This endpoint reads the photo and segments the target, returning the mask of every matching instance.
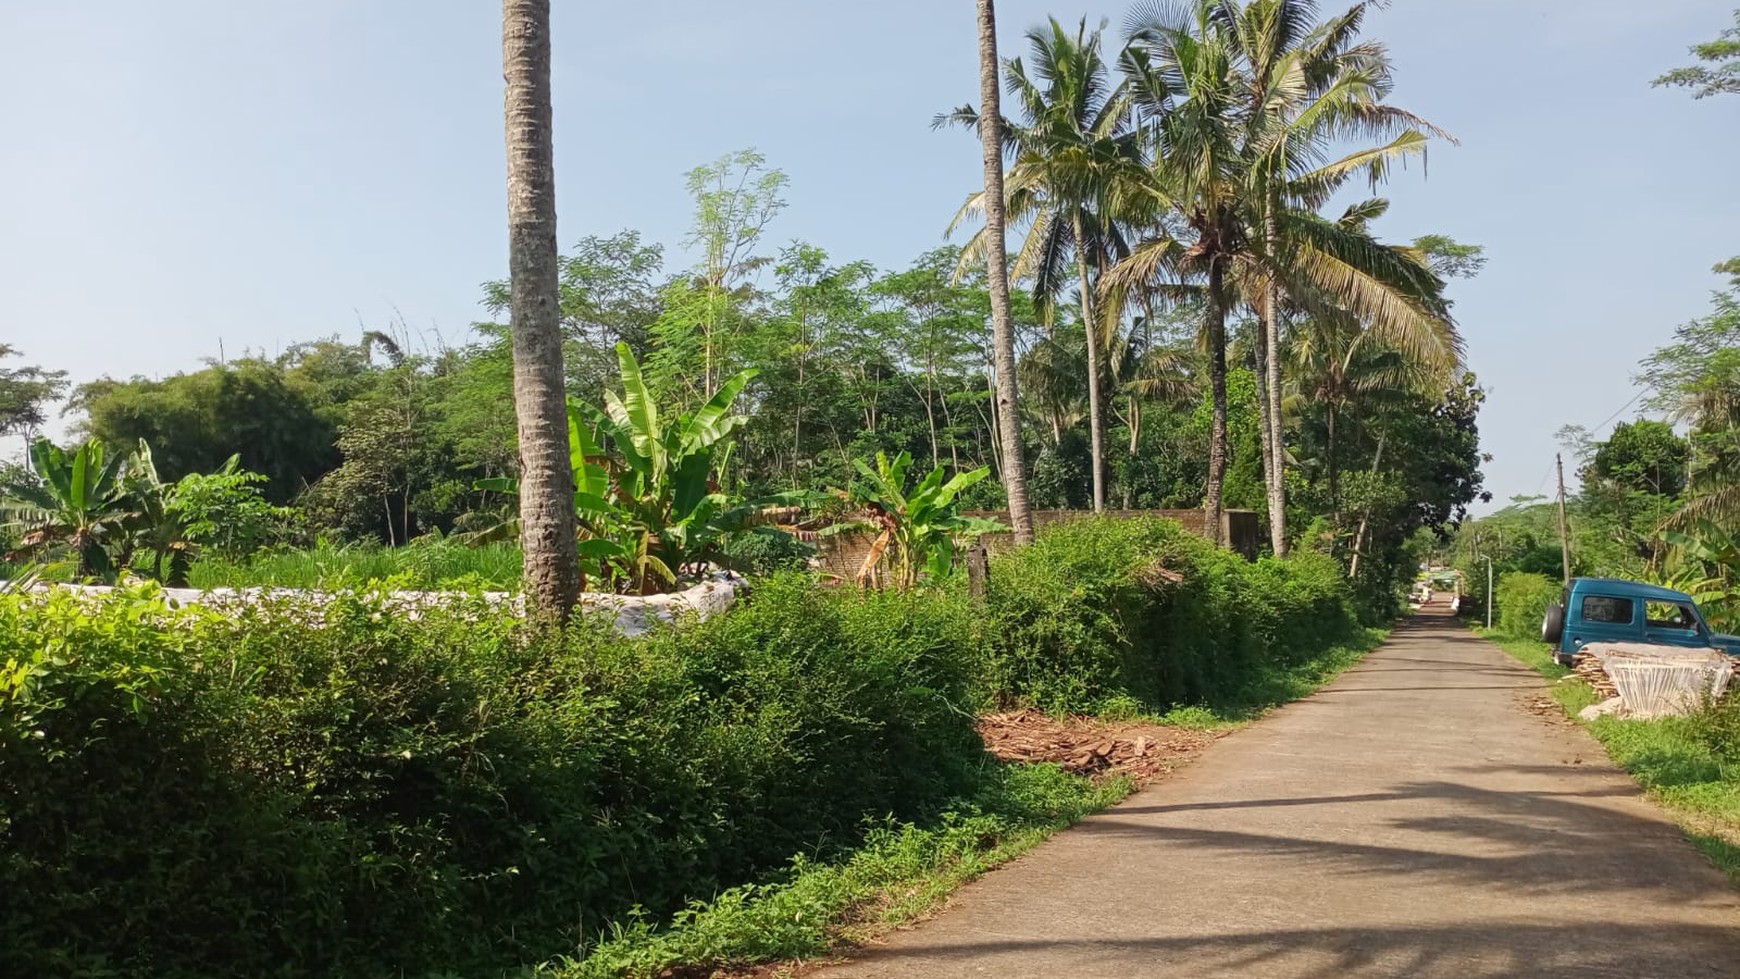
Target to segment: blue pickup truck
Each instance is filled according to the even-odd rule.
[[[1556,646],[1555,659],[1569,666],[1576,653],[1589,643],[1627,642],[1695,648],[1713,648],[1740,658],[1740,637],[1712,632],[1690,595],[1663,587],[1620,579],[1576,578],[1567,586],[1563,600],[1547,607],[1542,628],[1542,639]]]

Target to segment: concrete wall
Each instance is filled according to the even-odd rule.
[[[850,580],[857,575],[874,539],[873,534],[853,533],[826,537],[817,542],[819,562],[823,571]],[[1222,525],[1229,548],[1252,560],[1258,555],[1260,522],[1255,512],[1246,510],[1228,510],[1223,512]],[[1125,519],[1156,517],[1175,520],[1188,532],[1207,538],[1208,521],[1204,510],[1107,510],[1104,519]],[[1067,521],[1095,518],[1090,510],[1035,510],[1034,517],[1036,528]],[[984,535],[982,541],[989,550],[996,552],[1012,546],[1012,535],[1007,533]],[[970,511],[968,515],[1009,523],[1008,511]]]

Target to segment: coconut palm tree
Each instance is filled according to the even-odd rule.
[[[1253,99],[1261,89],[1248,71],[1254,40],[1240,34],[1244,7],[1219,0],[1193,0],[1187,7],[1144,10],[1133,21],[1121,63],[1147,139],[1151,164],[1136,184],[1115,189],[1112,196],[1132,208],[1156,213],[1151,230],[1105,278],[1105,288],[1136,294],[1182,280],[1200,285],[1213,407],[1205,507],[1211,528],[1219,525],[1226,465],[1226,317],[1235,306],[1270,307],[1278,316],[1281,292],[1303,309],[1343,311],[1385,329],[1458,340],[1441,328],[1450,321],[1440,282],[1418,254],[1381,245],[1358,220],[1328,220],[1314,211],[1352,175],[1380,176],[1399,158],[1419,151],[1426,136],[1414,131],[1383,145],[1321,163],[1319,148],[1330,135],[1355,124],[1336,121],[1366,111],[1353,95],[1302,103],[1285,128],[1266,116],[1273,100]],[[1293,82],[1271,86],[1278,91],[1311,91],[1312,61],[1301,54],[1283,72]],[[1271,439],[1267,460],[1276,472],[1282,430],[1271,387],[1265,394]],[[1331,38],[1312,49],[1342,47],[1345,65],[1365,65],[1373,53]],[[1267,359],[1280,342],[1273,318],[1263,328],[1266,384],[1278,375]],[[1278,551],[1285,552],[1284,513],[1271,513],[1272,528],[1281,528]],[[1335,38],[1357,31],[1356,20],[1330,31]],[[1363,81],[1346,83],[1346,89],[1378,91]]]
[[[1358,39],[1370,3],[1364,2],[1321,24],[1315,23],[1317,4],[1311,0],[1253,0],[1224,14],[1251,105],[1245,139],[1254,160],[1248,172],[1259,225],[1255,233],[1273,268],[1284,269],[1288,252],[1279,236],[1281,216],[1291,197],[1308,208],[1318,208],[1337,187],[1358,174],[1378,183],[1398,159],[1424,151],[1427,135],[1449,136],[1410,112],[1384,103],[1392,88],[1391,67],[1383,45]],[[1254,305],[1260,324],[1257,348],[1272,545],[1277,553],[1285,553],[1285,444],[1279,406],[1283,388],[1281,331],[1284,285],[1280,275],[1268,275],[1261,284]],[[1355,139],[1384,140],[1377,147],[1356,149],[1331,163],[1326,150]]]
[[[1014,326],[1009,291],[1004,203],[1003,140],[994,0],[978,0],[978,29],[981,93],[985,119],[978,127],[981,138],[984,174],[986,263],[993,324],[993,342],[997,392],[997,416],[1003,451],[1003,477],[1016,543],[1032,543],[1034,532],[1027,490],[1016,371]]]
[[[578,600],[581,582],[576,542],[575,483],[569,456],[560,313],[552,136],[550,0],[503,0],[503,31],[511,305],[515,400],[519,443],[521,536],[529,605],[546,621],[565,621]]]
[[[1006,183],[1008,219],[1028,227],[1014,270],[1015,279],[1031,283],[1036,305],[1048,318],[1055,314],[1056,302],[1072,288],[1077,289],[1082,327],[1086,336],[1088,413],[1090,427],[1094,510],[1105,509],[1103,422],[1104,352],[1117,331],[1118,309],[1100,313],[1096,285],[1101,273],[1129,250],[1108,196],[1119,176],[1140,169],[1140,144],[1130,122],[1129,103],[1103,57],[1102,28],[1090,31],[1084,18],[1072,33],[1055,19],[1027,32],[1032,67],[1019,57],[1007,61],[1008,89],[1020,107],[1021,122],[1004,121],[1006,145],[1014,155]],[[970,105],[938,118],[938,124],[977,125],[979,113]],[[974,194],[963,206],[949,230],[985,210],[983,195]],[[976,260],[985,250],[983,232],[963,249],[963,261]]]

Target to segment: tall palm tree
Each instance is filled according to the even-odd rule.
[[[536,615],[545,621],[564,622],[577,603],[581,586],[574,501],[575,483],[570,460],[561,335],[552,134],[550,0],[503,0],[503,39],[511,307],[515,398],[521,473],[519,499],[527,597]]]
[[[1130,124],[1129,104],[1103,57],[1102,28],[1090,31],[1084,18],[1072,33],[1055,19],[1026,33],[1033,66],[1016,57],[1007,61],[1008,89],[1021,108],[1021,122],[1003,121],[1005,147],[1015,154],[1007,176],[1005,209],[1008,219],[1029,225],[1012,274],[1019,280],[1030,282],[1039,311],[1052,316],[1057,302],[1070,288],[1078,289],[1081,323],[1086,337],[1087,377],[1094,510],[1103,512],[1105,501],[1103,418],[1104,352],[1117,332],[1118,310],[1108,307],[1104,314],[1095,299],[1099,275],[1129,249],[1107,198],[1118,177],[1140,167],[1140,144]],[[938,124],[977,125],[980,113],[969,105],[938,118]],[[983,194],[974,194],[962,207],[950,229],[985,209]],[[986,248],[982,231],[963,251],[963,261],[974,261]]]
[[[1009,291],[1004,201],[1003,142],[994,0],[977,0],[981,91],[984,118],[978,127],[981,136],[984,174],[986,260],[993,326],[994,363],[997,387],[997,414],[1003,451],[1003,477],[1016,543],[1030,544],[1035,536],[1027,491],[1017,381],[1013,316]]]
[[[1358,99],[1318,99],[1299,109],[1286,127],[1265,118],[1274,99],[1256,99],[1247,53],[1255,43],[1240,34],[1242,6],[1222,0],[1192,0],[1186,7],[1144,10],[1133,21],[1121,64],[1148,140],[1151,163],[1140,181],[1113,193],[1128,206],[1157,213],[1150,231],[1105,278],[1105,287],[1134,294],[1181,279],[1201,284],[1213,414],[1205,506],[1211,527],[1219,526],[1226,464],[1226,317],[1236,304],[1279,311],[1279,291],[1306,309],[1339,309],[1387,329],[1439,336],[1450,319],[1441,283],[1419,256],[1375,242],[1360,222],[1326,220],[1313,211],[1352,174],[1382,175],[1396,159],[1419,151],[1425,135],[1409,131],[1388,144],[1321,163],[1320,148],[1330,136],[1358,126],[1342,120],[1362,112]],[[1274,394],[1275,366],[1265,361],[1265,401],[1271,438],[1266,459],[1276,472],[1281,430]],[[1309,61],[1301,54],[1282,74],[1293,80],[1275,91],[1311,91]],[[1280,345],[1271,321],[1263,327],[1265,359]],[[1362,49],[1342,59],[1347,65],[1363,64],[1371,52]],[[1285,551],[1283,512],[1271,514],[1272,529],[1280,528]],[[1356,22],[1329,33],[1341,37],[1358,26]]]
[[[1383,102],[1393,87],[1387,53],[1381,44],[1358,40],[1370,2],[1360,2],[1341,15],[1318,25],[1315,0],[1252,0],[1241,8],[1231,7],[1223,14],[1251,105],[1245,139],[1252,157],[1249,192],[1255,206],[1256,236],[1276,272],[1286,268],[1286,245],[1280,238],[1281,212],[1295,199],[1305,207],[1317,207],[1346,180],[1359,173],[1378,183],[1395,159],[1424,150],[1426,135],[1449,136],[1413,114]],[[1272,545],[1278,555],[1286,552],[1285,491],[1286,454],[1281,414],[1283,348],[1280,328],[1285,288],[1281,276],[1270,273],[1260,285],[1254,304],[1259,321],[1259,388],[1266,443],[1264,453]],[[1327,147],[1362,137],[1388,141],[1375,148],[1358,150],[1327,166]]]

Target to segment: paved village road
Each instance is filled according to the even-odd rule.
[[[1383,648],[1319,693],[1217,743],[1201,760],[969,887],[938,917],[819,974],[833,979],[1161,979],[1339,979],[1382,976],[1427,979],[1579,979],[1740,977],[1740,897],[1579,727],[1525,708],[1546,693],[1542,679],[1446,617],[1423,614],[1406,622]]]

